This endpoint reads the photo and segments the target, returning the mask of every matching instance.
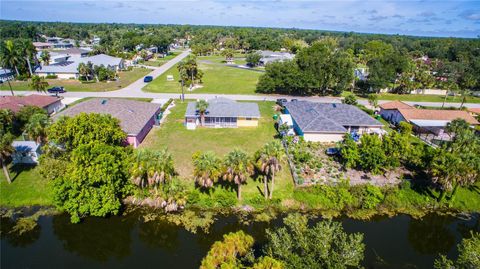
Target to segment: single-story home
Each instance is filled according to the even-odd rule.
[[[0,96],[0,109],[9,109],[13,112],[16,113],[26,106],[36,106],[42,108],[49,114],[53,114],[61,110],[65,105],[61,102],[62,98],[58,97],[42,95],[33,94],[26,96]]]
[[[38,144],[34,141],[13,141],[12,146],[15,150],[15,151],[12,155],[12,160],[14,164],[36,164],[38,163],[38,159],[42,153],[40,144]]]
[[[83,48],[70,48],[60,51],[56,51],[57,54],[69,55],[72,56],[83,57],[87,57],[91,50]]]
[[[469,113],[473,116],[476,117],[480,116],[480,108],[468,108]]]
[[[224,127],[257,127],[260,116],[259,105],[255,103],[239,102],[225,98],[219,97],[207,101],[208,103],[208,107],[205,114],[205,127],[223,128]],[[194,129],[201,124],[200,120],[201,120],[200,114],[196,107],[196,102],[189,102],[185,114],[185,124],[188,129]]]
[[[73,48],[74,46],[74,44],[72,43],[62,41],[58,43],[54,43],[53,46],[56,49],[64,49]]]
[[[13,80],[15,74],[13,70],[5,68],[1,68],[0,66],[0,82],[4,82],[8,80]]]
[[[86,57],[70,57],[65,61],[60,62],[48,65],[43,65],[36,69],[35,73],[40,76],[55,75],[59,78],[66,79],[79,77],[78,67],[80,63],[86,63],[91,62],[93,66],[104,66],[115,71],[118,71],[125,68],[124,59],[102,54]]]
[[[430,133],[435,135],[435,139],[440,139],[442,140],[449,139],[449,135],[443,134],[448,123],[456,119],[463,119],[468,123],[472,125],[478,125],[479,123],[468,111],[460,110],[425,109],[418,109],[402,102],[396,101],[385,103],[380,105],[380,115],[385,119],[393,124],[397,124],[403,121],[407,122],[413,125],[415,132],[420,133]]]
[[[57,114],[53,119],[56,120],[63,116],[73,117],[81,113],[89,113],[110,114],[111,116],[120,120],[120,125],[122,129],[127,135],[127,140],[126,142],[134,147],[138,147],[154,125],[158,125],[161,105],[152,103],[123,99],[94,98],[75,105]]]
[[[51,49],[53,48],[53,44],[52,43],[42,42],[33,42],[34,47],[38,50],[42,50]]]
[[[262,56],[259,62],[259,64],[264,66],[265,65],[272,62],[279,61],[283,61],[290,60],[294,59],[295,55],[287,52],[277,52],[265,50],[257,52],[261,54],[261,56]]]
[[[303,136],[306,141],[323,142],[335,142],[342,141],[345,134],[352,133],[360,134],[367,133],[383,133],[383,124],[369,116],[369,115],[355,106],[346,104],[336,103],[316,103],[305,101],[295,101],[285,103],[285,113],[290,114],[293,120],[294,129],[297,135]]]

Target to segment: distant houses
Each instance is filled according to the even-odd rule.
[[[253,127],[257,127],[260,117],[260,112],[257,103],[238,102],[225,98],[215,98],[208,101],[208,107],[205,113],[205,122],[204,127],[219,128]],[[196,102],[189,102],[185,114],[185,124],[188,129],[194,129],[201,124],[201,114],[196,107]]]
[[[73,117],[81,113],[90,113],[109,114],[113,117],[119,119],[121,128],[127,135],[127,140],[126,142],[136,148],[140,145],[153,126],[159,124],[159,117],[161,106],[157,104],[131,100],[123,99],[94,98],[80,103],[65,110],[57,114],[53,119],[56,120],[63,116]]]
[[[39,107],[45,110],[49,114],[53,114],[61,110],[64,106],[61,101],[62,99],[58,97],[33,94],[26,96],[0,96],[0,109],[8,109],[15,113],[19,112],[23,107],[30,106],[34,106]]]
[[[290,114],[293,120],[293,128],[298,136],[302,136],[306,141],[321,142],[337,142],[342,141],[345,134],[353,134],[360,135],[366,133],[372,133],[383,134],[383,124],[369,116],[367,113],[352,105],[336,103],[316,103],[304,101],[294,101],[285,104],[285,113]]]

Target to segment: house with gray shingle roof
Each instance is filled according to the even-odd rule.
[[[113,117],[119,119],[121,128],[127,135],[127,142],[136,148],[141,143],[153,126],[158,124],[161,107],[159,104],[123,99],[94,98],[75,105],[55,115],[53,120],[56,120],[64,116],[73,117],[81,113],[88,113],[109,114]]]
[[[290,114],[293,120],[295,132],[299,135],[303,136],[305,140],[319,142],[337,142],[342,140],[344,135],[348,133],[355,133],[359,134],[368,133],[381,133],[381,129],[383,128],[383,124],[369,116],[367,113],[352,105],[336,103],[316,103],[304,101],[297,101],[293,102],[288,102],[285,106],[285,113]]]
[[[207,101],[209,105],[205,114],[205,127],[223,128],[226,127],[254,127],[258,126],[258,121],[260,117],[260,111],[257,103],[239,102],[225,98],[219,97],[221,98],[215,98]],[[185,114],[185,124],[188,129],[195,129],[200,123],[200,114],[196,107],[196,102],[189,102]]]

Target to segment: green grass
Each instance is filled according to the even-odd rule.
[[[180,177],[191,179],[193,173],[192,154],[198,151],[212,151],[221,157],[236,147],[252,154],[266,143],[275,139],[276,132],[272,116],[274,113],[273,106],[274,102],[258,102],[262,118],[261,116],[258,127],[230,128],[198,128],[195,130],[187,130],[183,124],[186,107],[188,102],[182,103],[176,99],[176,104],[167,117],[166,121],[162,126],[151,131],[141,146],[156,149],[167,147],[172,154],[174,159],[176,169]],[[276,185],[274,193],[274,198],[288,199],[292,194],[293,190],[293,184],[288,167],[285,163],[276,180]],[[245,202],[251,204],[257,201],[264,202],[259,189],[263,190],[262,182],[249,179],[248,183],[242,188],[242,194]]]
[[[170,60],[174,58],[180,54],[182,52],[172,52],[172,53],[163,58],[151,59],[150,60],[143,63],[144,65],[158,67],[164,64]]]
[[[395,94],[389,94],[385,93],[379,95],[379,100],[393,100],[406,101],[429,102],[443,102],[445,97],[444,95],[423,95],[407,94],[403,95]],[[448,96],[446,102],[451,103],[461,103],[461,97]],[[469,97],[466,99],[466,103],[480,103],[480,98],[478,97]]]
[[[48,84],[49,82],[49,87],[56,86],[63,86],[68,91],[76,92],[77,91],[91,92],[110,91],[117,90],[127,86],[151,72],[151,69],[143,68],[135,68],[130,71],[123,71],[118,73],[119,77],[119,81],[109,82],[105,82],[83,83],[77,80],[63,79],[47,79]],[[29,82],[27,81],[16,81],[11,83],[12,87],[14,91],[30,91]],[[0,90],[5,91],[10,91],[8,83],[0,84]]]
[[[227,66],[221,62],[224,61],[224,57],[220,56],[204,56],[198,58],[199,69],[204,72],[202,88],[198,88],[192,92],[195,93],[232,94],[255,94],[256,85],[259,77],[262,73],[254,71],[241,69]],[[181,87],[178,81],[179,76],[176,64],[170,69],[142,89],[148,92],[175,93],[181,93]],[[167,81],[167,75],[174,75],[174,81]],[[241,60],[240,60],[235,62],[240,64]]]
[[[51,185],[38,173],[38,169],[32,166],[21,166],[17,165],[10,168],[10,174],[13,181],[10,185],[7,181],[2,171],[0,177],[0,205],[10,207],[31,206],[35,205],[48,206],[53,204],[52,197],[52,192]]]

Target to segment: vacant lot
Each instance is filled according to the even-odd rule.
[[[120,89],[127,86],[137,80],[141,78],[147,74],[151,72],[151,69],[143,68],[135,68],[130,71],[125,71],[119,72],[119,80],[112,82],[103,82],[83,83],[77,80],[50,79],[46,79],[50,86],[48,87],[57,86],[63,86],[68,91],[81,91],[90,92],[111,91]],[[11,82],[12,88],[16,91],[27,91],[31,90],[28,81],[20,81],[18,82]],[[0,84],[0,90],[8,91],[9,87],[7,83],[2,83],[4,84]]]
[[[241,69],[225,65],[222,61],[224,61],[224,57],[220,56],[205,56],[197,58],[199,69],[204,72],[202,88],[194,89],[194,93],[234,94],[255,94],[255,90],[258,79],[262,73],[257,71]],[[174,93],[181,93],[181,87],[178,81],[179,77],[178,73],[177,66],[173,66],[173,67],[143,88],[146,91],[151,92]],[[167,81],[167,75],[174,75],[174,81]],[[239,59],[234,62],[240,64],[244,63],[243,59]]]
[[[52,190],[50,184],[39,174],[37,169],[33,166],[25,166],[17,165],[10,168],[10,175],[13,181],[11,184],[8,183],[2,171],[0,174],[0,206],[14,207],[36,205],[53,205],[52,196]]]
[[[182,52],[178,52],[174,51],[176,52],[172,52],[168,55],[166,57],[154,59],[151,59],[143,63],[144,65],[158,67],[164,64],[170,60],[174,58],[180,54]]]
[[[250,154],[252,154],[267,142],[275,139],[276,133],[273,123],[272,115],[274,114],[274,102],[258,102],[262,117],[257,128],[198,128],[195,130],[187,130],[183,123],[185,110],[188,102],[181,103],[177,99],[176,106],[172,109],[172,113],[167,116],[167,120],[162,126],[151,131],[141,146],[156,149],[167,147],[174,157],[175,164],[177,171],[181,177],[191,179],[193,171],[192,158],[192,154],[198,151],[213,151],[221,157],[228,152],[236,148],[242,149]],[[290,197],[293,190],[293,184],[288,167],[285,163],[282,171],[278,176],[274,197]],[[258,188],[263,189],[261,182],[250,179],[243,189],[244,197],[248,199],[257,197],[261,197]]]

